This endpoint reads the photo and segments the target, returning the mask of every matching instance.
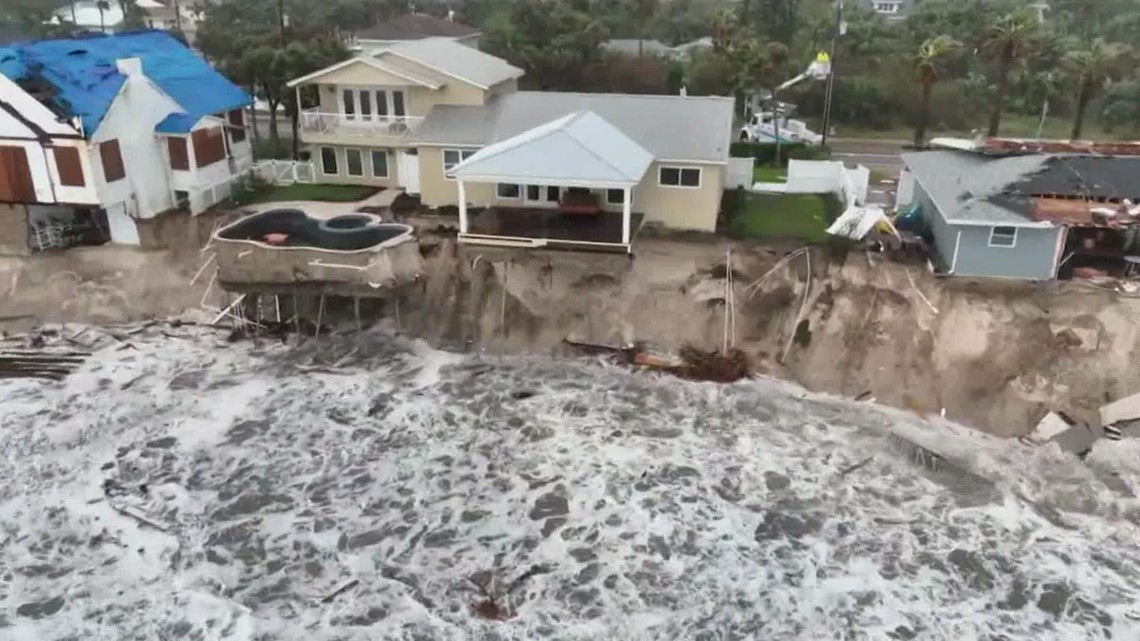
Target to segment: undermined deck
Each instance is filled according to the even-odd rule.
[[[554,249],[609,251],[627,251],[627,245],[622,242],[622,213],[604,211],[594,215],[564,214],[555,209],[548,208],[506,207],[490,207],[473,216],[468,224],[468,231],[462,238],[478,241],[519,241],[523,243]],[[635,237],[645,218],[643,213],[632,213],[630,224],[630,242]]]

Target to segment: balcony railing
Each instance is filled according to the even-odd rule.
[[[300,127],[303,132],[310,133],[334,135],[403,137],[415,130],[422,121],[423,117],[369,115],[320,112],[314,108],[301,113]]]

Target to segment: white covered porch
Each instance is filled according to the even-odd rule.
[[[450,175],[457,181],[460,228],[459,240],[464,243],[526,248],[596,249],[629,252],[634,233],[645,216],[634,212],[633,193],[654,158],[647,151],[595,113],[583,110],[534,128],[512,138],[485,147],[454,167]],[[493,183],[495,198],[490,207],[473,209],[468,199],[468,183]]]

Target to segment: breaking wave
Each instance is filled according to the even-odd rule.
[[[1139,448],[1132,442],[1101,443],[1085,463],[1050,448],[1031,449],[934,419],[819,395],[770,379],[724,386],[635,374],[599,362],[450,355],[379,332],[286,346],[227,345],[213,335],[182,328],[177,335],[139,334],[130,348],[104,347],[64,383],[0,380],[0,639],[445,640],[859,640],[1136,639],[1140,634]]]

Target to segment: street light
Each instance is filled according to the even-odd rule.
[[[830,126],[832,103],[836,72],[834,63],[838,38],[846,33],[846,25],[843,21],[844,0],[838,0],[836,18],[836,28],[832,38],[830,54],[831,64],[827,82],[825,97],[825,107],[821,145],[826,146],[827,144]]]

